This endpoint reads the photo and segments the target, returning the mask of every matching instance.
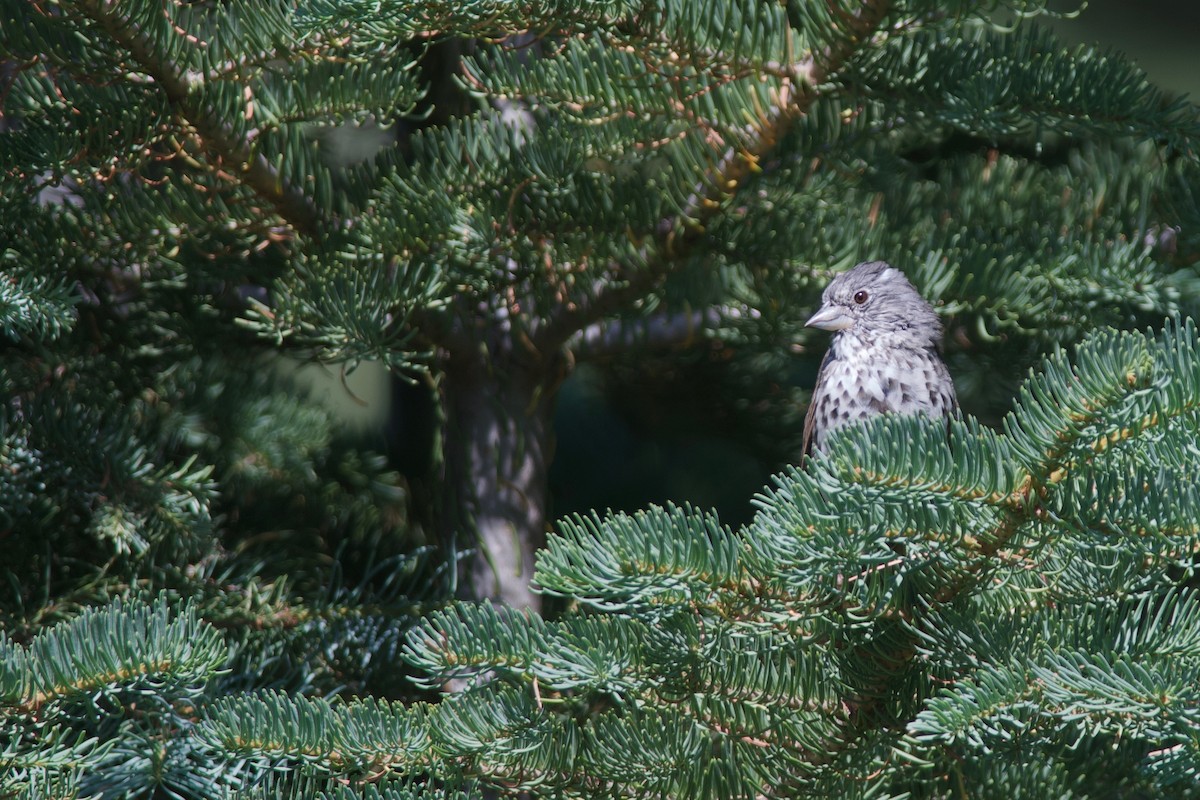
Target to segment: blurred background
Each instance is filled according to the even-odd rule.
[[[1192,0],[1092,0],[1075,19],[1050,22],[1050,26],[1066,41],[1091,44],[1120,51],[1132,59],[1145,71],[1152,82],[1168,91],[1189,95],[1193,103],[1200,97],[1200,5]],[[1050,3],[1050,8],[1060,13],[1080,8],[1078,2],[1069,3],[1061,1]]]

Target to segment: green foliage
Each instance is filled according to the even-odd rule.
[[[97,703],[114,691],[185,697],[194,696],[225,660],[226,650],[217,632],[197,619],[193,609],[185,607],[176,615],[169,615],[166,603],[160,599],[154,606],[136,604],[127,609],[118,601],[99,610],[86,611],[71,621],[37,634],[24,651],[24,658],[17,659],[31,667],[31,683],[18,695],[7,699],[17,706],[31,706],[52,703]]]
[[[301,760],[335,774],[349,774],[361,779],[383,771],[396,770],[412,771],[427,765],[429,744],[426,715],[421,704],[410,708],[369,699],[348,705],[338,705],[319,699],[297,701],[284,695],[265,694],[222,699],[208,707],[200,736],[220,752],[284,758],[301,753]],[[256,732],[247,738],[247,731]]]
[[[514,30],[548,28],[560,29],[574,24],[585,30],[612,23],[639,9],[636,3],[605,0],[568,0],[564,2],[540,4],[535,8],[524,8],[503,2],[484,2],[465,9],[452,4],[395,2],[361,2],[357,0],[316,0],[302,3],[297,18],[298,25],[303,29],[319,31],[350,28],[367,40],[390,44],[437,31],[451,30],[464,35],[487,35]]]
[[[161,740],[157,748],[166,749],[171,741],[162,739],[163,728],[187,723],[187,708],[200,697],[227,660],[228,649],[218,631],[199,619],[194,607],[186,604],[173,612],[163,596],[152,602],[115,602],[39,632],[24,647],[5,637],[3,649],[4,723],[8,741],[2,784],[6,793],[49,791],[80,791],[129,781],[129,757],[146,758],[153,752],[144,748],[153,739]],[[99,774],[88,775],[88,768],[109,768]],[[139,708],[150,713],[143,718],[130,712]],[[112,736],[118,726],[124,730],[122,736]],[[115,768],[125,761],[126,769]]]
[[[444,706],[485,705],[472,719],[507,719],[524,699],[527,735],[545,731],[523,769],[544,773],[547,747],[569,760],[545,780],[570,796],[589,796],[577,773],[621,796],[736,797],[793,784],[799,794],[824,794],[845,775],[873,775],[856,791],[894,793],[918,775],[957,774],[966,787],[1034,787],[1047,759],[1083,793],[1104,793],[1107,765],[1121,763],[1125,789],[1163,796],[1196,779],[1192,688],[1200,660],[1196,644],[1197,597],[1187,581],[1198,540],[1195,449],[1177,446],[1200,428],[1196,327],[1190,322],[1172,324],[1159,336],[1105,333],[1088,338],[1072,359],[1054,356],[1027,383],[1001,434],[956,421],[948,442],[938,422],[889,417],[847,432],[806,471],[789,471],[763,496],[757,520],[737,533],[694,511],[671,509],[566,522],[539,563],[538,584],[574,598],[580,609],[555,623],[470,606],[430,617],[409,638],[409,659],[436,677],[491,676]],[[577,652],[607,653],[601,678]],[[481,774],[503,783],[516,766]],[[588,722],[569,723],[582,708],[591,708]],[[580,726],[574,735],[557,730],[561,724]],[[1165,444],[1172,457],[1155,458]]]
[[[900,102],[902,116],[947,125],[985,138],[996,139],[1044,129],[1076,136],[1096,131],[1109,133],[1119,126],[1127,136],[1157,139],[1185,151],[1191,149],[1199,131],[1192,106],[1182,99],[1168,100],[1139,71],[1121,56],[1084,47],[1068,53],[1047,30],[1027,26],[1010,35],[982,28],[951,38],[938,31],[924,31],[895,39],[854,65],[845,82],[866,97]]]
[[[69,287],[47,276],[17,272],[13,280],[5,282],[0,288],[0,313],[4,336],[11,340],[18,340],[24,336],[45,340],[53,340],[64,330],[70,328],[74,321],[74,298]],[[14,262],[20,258],[15,251],[5,251],[5,261]]]
[[[963,790],[1036,797],[1050,784],[1073,796],[1183,796],[1200,769],[1194,689],[1200,669],[1200,599],[1194,587],[1197,453],[1178,444],[1200,432],[1200,334],[1191,320],[1170,322],[1161,334],[1101,332],[1083,341],[1072,359],[1056,353],[1027,381],[1001,433],[956,420],[947,439],[944,424],[920,418],[883,418],[845,431],[806,471],[790,470],[762,495],[757,519],[737,532],[692,509],[671,508],[567,520],[539,561],[537,580],[545,591],[573,599],[572,609],[556,621],[490,605],[458,605],[430,615],[408,636],[403,658],[434,682],[456,681],[461,690],[436,705],[393,705],[368,697],[341,703],[271,692],[215,700],[204,707],[195,734],[217,759],[302,770],[317,788],[345,779],[391,783],[422,798],[490,786],[493,793],[561,797],[955,796]]]
[[[247,302],[301,263],[328,282],[321,312],[331,322],[340,303],[398,318],[396,299],[440,285],[428,271],[404,272],[409,281],[384,279],[380,259],[347,234],[334,235],[321,216],[361,209],[360,174],[326,166],[317,134],[328,126],[391,119],[422,96],[411,59],[366,63],[344,49],[308,47],[292,28],[290,3],[104,4],[82,2],[43,7],[0,2],[3,96],[0,205],[0,386],[0,521],[7,557],[0,567],[3,668],[3,793],[21,796],[221,796],[243,781],[207,755],[193,734],[198,703],[253,685],[326,695],[344,691],[411,692],[388,664],[419,604],[444,593],[448,580],[407,531],[405,484],[381,456],[350,439],[329,411],[312,403],[283,373],[269,343],[253,334]],[[375,345],[362,345],[362,318],[352,314],[345,331],[319,342],[341,344],[343,358],[360,358],[397,342],[374,324]],[[303,332],[271,330],[278,338],[303,339]],[[301,247],[296,229],[320,241]],[[292,214],[290,230],[275,213]]]
[[[1197,108],[1159,93],[1124,59],[1088,48],[1069,50],[1031,23],[998,31],[995,14],[1037,15],[1044,4],[917,0],[485,3],[241,0],[186,3],[0,0],[0,387],[0,587],[0,794],[13,796],[443,798],[524,794],[549,797],[744,797],[1157,796],[1186,794],[1198,779],[1196,539],[1200,374],[1196,328],[1200,216]],[[593,330],[680,313],[736,356],[739,410],[768,421],[795,418],[794,363],[824,346],[802,323],[830,273],[871,256],[903,267],[947,318],[948,353],[968,414],[948,425],[887,417],[843,433],[823,457],[781,473],[739,530],[691,507],[576,516],[562,522],[538,561],[537,585],[566,609],[555,619],[485,604],[443,606],[457,553],[433,553],[431,532],[409,524],[407,482],[279,373],[278,354],[353,367],[366,359],[452,387],[452,366],[479,365],[478,396],[531,375],[518,408],[551,407],[563,364],[584,356]],[[330,146],[341,132],[379,130],[390,144],[339,167]],[[486,461],[498,492],[521,478],[498,473],[508,440],[457,443]],[[451,50],[459,109],[442,107],[451,77],[429,72],[442,50]],[[520,420],[513,421],[515,451],[548,453]],[[535,486],[516,489],[522,507],[542,502]],[[786,444],[788,429],[767,424],[758,434]]]

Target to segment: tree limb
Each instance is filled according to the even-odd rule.
[[[646,317],[627,319],[604,319],[591,323],[568,341],[568,346],[578,359],[600,357],[628,351],[635,347],[665,348],[687,347],[697,339],[702,338],[720,326],[722,322],[755,315],[755,311],[723,306],[711,306],[706,308],[677,311],[666,311]]]
[[[777,102],[763,112],[749,143],[725,151],[682,212],[661,222],[658,228],[657,247],[644,267],[624,281],[604,283],[593,295],[558,310],[538,332],[535,341],[541,350],[560,347],[579,331],[643,297],[682,264],[702,238],[706,222],[723,212],[727,201],[734,197],[758,163],[766,158],[796,122],[807,113],[819,96],[816,87],[825,82],[856,54],[864,41],[877,31],[891,9],[891,0],[863,0],[858,14],[838,14],[843,21],[842,35],[823,53],[812,53],[791,66],[777,88]]]
[[[321,216],[311,198],[297,187],[289,183],[262,153],[256,152],[249,141],[237,135],[225,121],[196,101],[194,90],[203,79],[195,74],[189,74],[177,65],[160,58],[145,32],[121,14],[119,4],[94,1],[79,3],[80,10],[103,27],[115,43],[129,52],[140,68],[161,87],[170,105],[221,158],[241,168],[236,174],[244,184],[269,202],[280,216],[298,233],[317,236],[322,226]]]

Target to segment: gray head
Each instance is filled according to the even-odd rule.
[[[941,323],[933,309],[901,272],[882,261],[863,262],[835,278],[823,291],[821,308],[807,321],[806,325],[836,332],[842,332],[855,338],[885,346],[896,347],[925,348],[939,345],[942,331]]]

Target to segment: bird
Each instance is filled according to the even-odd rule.
[[[835,332],[821,365],[804,423],[802,453],[807,458],[826,449],[831,433],[839,428],[885,413],[922,414],[934,418],[957,415],[958,405],[953,381],[941,356],[942,324],[933,308],[900,270],[883,261],[863,262],[832,280],[823,292],[821,306],[807,321],[805,326]]]

